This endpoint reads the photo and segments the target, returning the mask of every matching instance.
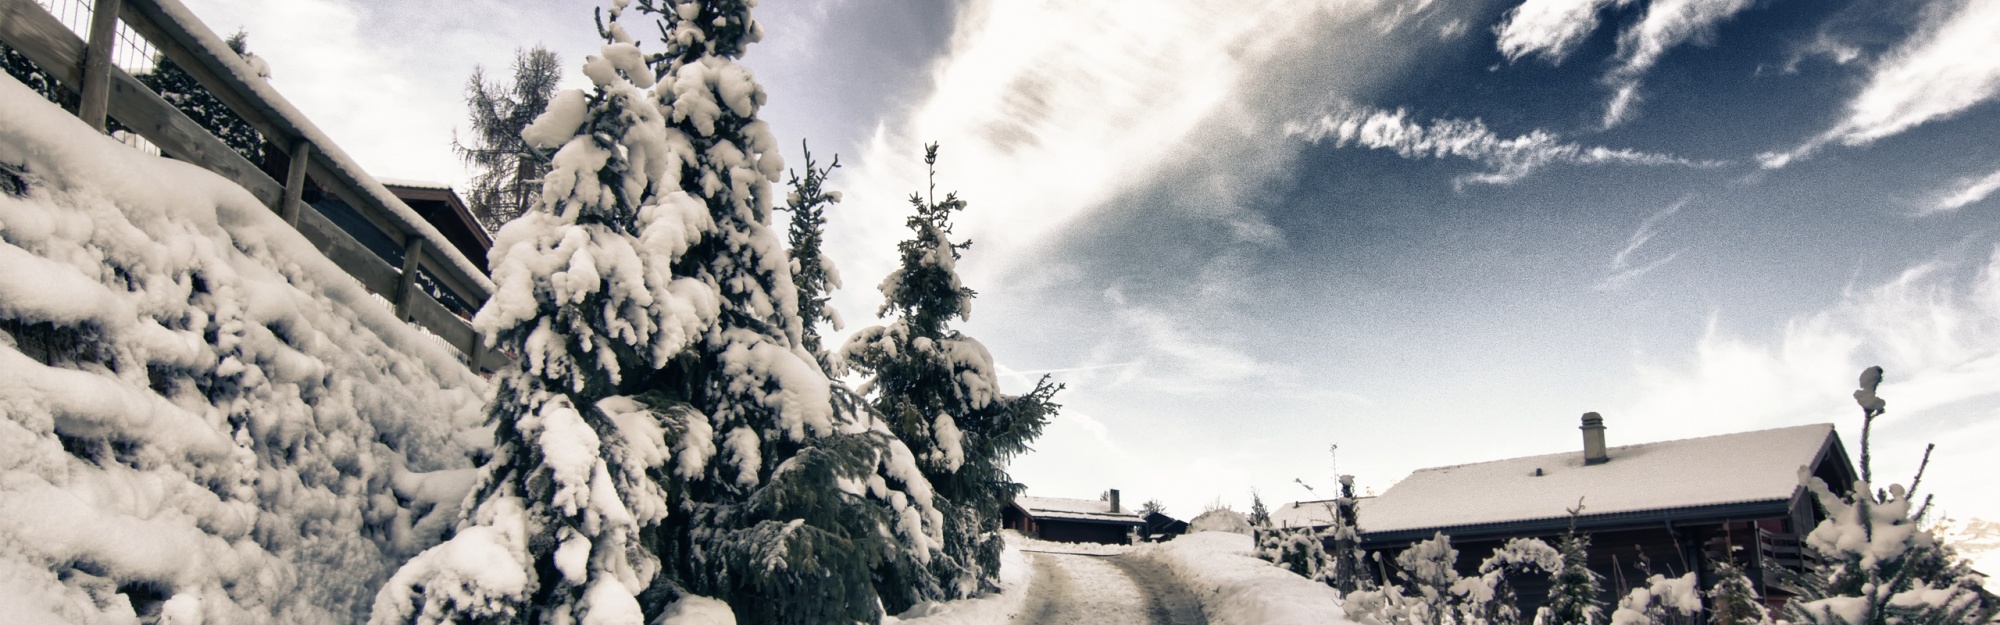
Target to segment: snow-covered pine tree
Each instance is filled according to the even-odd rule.
[[[646,57],[661,85],[655,91],[671,137],[676,137],[678,177],[665,193],[691,199],[703,209],[686,224],[703,230],[672,270],[717,292],[719,316],[672,365],[650,373],[644,387],[683,401],[706,419],[701,440],[715,458],[677,473],[676,510],[648,540],[667,566],[663,594],[690,593],[723,598],[743,623],[876,622],[885,607],[909,602],[910,594],[940,595],[927,571],[947,535],[914,456],[892,442],[888,433],[857,428],[836,409],[827,377],[803,345],[805,331],[788,259],[772,226],[773,182],[784,168],[768,125],[756,117],[766,94],[737,59],[762,35],[748,0],[637,1],[636,9],[657,16],[664,50]],[[605,28],[616,39],[625,35],[615,22]],[[901,593],[877,596],[878,587]]]
[[[715,452],[708,421],[670,390],[653,390],[651,372],[680,363],[683,351],[702,339],[721,313],[715,286],[670,271],[712,227],[705,204],[678,191],[687,142],[668,133],[650,88],[654,79],[634,44],[607,31],[601,55],[589,57],[583,69],[594,85],[589,93],[568,91],[523,135],[530,144],[557,149],[536,208],[502,230],[492,253],[496,291],[474,321],[488,341],[520,355],[515,364],[497,376],[488,418],[495,427],[494,455],[480,473],[456,536],[408,561],[378,594],[372,624],[574,622],[641,624],[664,600],[644,610],[637,596],[654,586],[661,564],[642,544],[642,533],[667,517],[675,477],[699,473]],[[623,1],[609,15],[616,24]]]
[[[1415,622],[1427,625],[1440,625],[1457,622],[1458,604],[1454,591],[1461,578],[1455,568],[1458,552],[1450,543],[1450,538],[1440,532],[1431,539],[1418,542],[1398,554],[1395,561],[1399,575],[1402,579],[1406,596],[1418,600],[1422,607]]]
[[[1846,495],[1835,494],[1826,483],[1801,469],[1801,482],[1813,495],[1827,517],[1805,537],[1805,545],[1819,556],[1818,562],[1789,580],[1799,594],[1785,605],[1786,620],[1803,625],[1967,625],[1992,621],[2000,605],[1979,589],[1983,580],[1922,524],[1932,502],[1929,496],[1916,506],[1916,491],[1934,446],[1928,446],[1909,488],[1896,483],[1881,491],[1873,487],[1869,439],[1873,421],[1886,411],[1886,402],[1875,393],[1884,376],[1881,367],[1870,367],[1862,373],[1854,397],[1863,411],[1860,460],[1861,477]]]
[[[916,212],[905,222],[915,235],[899,244],[900,266],[879,285],[887,300],[878,313],[887,323],[857,331],[842,348],[839,360],[870,377],[864,389],[895,435],[915,450],[922,473],[936,490],[945,521],[944,555],[931,566],[950,598],[962,597],[995,585],[1002,542],[999,535],[1000,507],[1022,489],[1005,471],[1009,459],[1025,451],[1057,409],[1051,398],[1061,388],[1044,377],[1024,396],[1001,395],[992,358],[982,343],[950,327],[953,320],[968,317],[975,292],[961,283],[953,267],[968,243],[952,243],[950,214],[967,206],[954,192],[938,199],[935,189],[936,144],[930,144],[924,153],[931,179],[929,194],[912,194],[910,201]]]
[[[218,138],[252,164],[262,165],[264,140],[261,134],[250,124],[226,105],[184,69],[163,54],[154,57],[155,65],[153,70],[134,77]],[[238,55],[248,57],[247,32],[239,30],[225,41],[229,49]]]
[[[1271,523],[1269,511],[1258,492],[1253,489],[1253,501],[1247,519],[1254,528],[1269,528]]]
[[[1332,548],[1329,555],[1333,562],[1333,570],[1328,579],[1329,583],[1344,594],[1373,587],[1373,578],[1367,571],[1366,552],[1360,548],[1358,525],[1358,499],[1355,492],[1354,475],[1339,475],[1339,497],[1334,501],[1335,523],[1329,530]]]
[[[1742,569],[1727,559],[1719,559],[1711,564],[1711,578],[1716,581],[1708,593],[1710,603],[1709,614],[1709,625],[1764,625],[1770,622],[1768,610],[1758,596],[1752,582]]]
[[[864,494],[875,505],[889,511],[888,523],[874,534],[887,543],[880,550],[886,555],[874,572],[875,589],[887,613],[899,613],[921,601],[943,597],[942,587],[927,565],[940,549],[942,516],[933,506],[929,483],[919,474],[910,449],[893,435],[867,402],[843,383],[836,379],[830,380],[832,404],[842,432],[832,437],[841,444],[869,452],[853,456],[864,459],[873,471]],[[791,189],[781,210],[792,213],[787,233],[790,268],[798,293],[803,347],[832,379],[834,362],[824,350],[819,328],[824,323],[838,331],[841,319],[829,303],[831,290],[841,286],[835,264],[823,254],[825,208],[840,201],[841,192],[826,188],[826,179],[839,164],[837,155],[825,168],[818,165],[807,146],[803,146],[806,174],[790,173],[787,182]]]
[[[1598,625],[1604,622],[1604,612],[1601,600],[1601,577],[1587,567],[1589,536],[1576,530],[1575,524],[1583,508],[1580,502],[1578,507],[1570,510],[1571,525],[1558,546],[1562,561],[1562,569],[1553,577],[1553,585],[1548,594],[1548,602],[1536,620],[1541,625]]]
[[[806,350],[822,361],[822,368],[831,369],[819,327],[824,322],[837,332],[844,326],[837,310],[830,306],[831,291],[842,287],[837,267],[823,254],[825,209],[841,201],[841,192],[825,188],[826,178],[840,165],[837,154],[826,167],[818,167],[807,144],[801,142],[806,174],[802,177],[795,172],[788,173],[788,185],[792,188],[782,209],[792,213],[787,229],[787,241],[793,281],[799,293],[799,312],[802,328],[802,343]]]
[[[468,144],[453,138],[452,150],[463,162],[476,170],[466,196],[467,208],[490,234],[527,211],[537,202],[543,176],[548,172],[549,163],[522,139],[522,131],[547,109],[559,84],[561,62],[557,54],[539,45],[526,49],[517,49],[511,83],[489,83],[483,67],[476,66],[466,86],[466,103],[470,112],[471,136]]]

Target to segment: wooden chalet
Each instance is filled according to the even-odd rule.
[[[1421,469],[1377,497],[1360,500],[1357,515],[1364,550],[1382,554],[1385,565],[1393,568],[1393,555],[1414,543],[1445,533],[1459,552],[1458,570],[1468,576],[1499,546],[1511,538],[1535,537],[1554,545],[1573,522],[1567,510],[1583,505],[1575,527],[1591,536],[1589,567],[1604,576],[1607,604],[1626,590],[1645,583],[1647,572],[1678,576],[1694,570],[1703,588],[1711,587],[1709,564],[1725,557],[1744,568],[1767,601],[1778,604],[1791,595],[1778,580],[1780,570],[1800,570],[1812,554],[1801,549],[1801,538],[1822,519],[1811,496],[1799,483],[1802,468],[1839,491],[1854,483],[1856,473],[1832,425],[1818,424],[1607,448],[1601,417],[1592,412],[1584,416],[1584,451]],[[1274,525],[1324,527],[1331,517],[1327,502],[1294,502],[1273,513]],[[1546,577],[1516,580],[1525,613],[1540,606],[1547,591]]]
[[[1031,537],[1058,542],[1114,544],[1130,544],[1134,536],[1147,530],[1147,521],[1144,516],[1121,505],[1119,491],[1113,489],[1104,500],[1093,500],[1024,496],[1017,497],[1003,508],[1003,526]]]
[[[1164,542],[1186,533],[1189,528],[1188,522],[1179,520],[1158,511],[1147,513],[1144,517],[1147,526],[1144,531],[1145,539],[1152,542]]]

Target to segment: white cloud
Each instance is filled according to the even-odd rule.
[[[1643,78],[1668,51],[1691,40],[1703,39],[1718,24],[1753,5],[1752,0],[1651,0],[1643,17],[1620,34],[1615,66],[1602,79],[1614,91],[1601,122],[1605,129],[1629,121],[1642,98],[1639,89]],[[1537,55],[1553,64],[1559,64],[1601,24],[1599,16],[1606,8],[1626,6],[1633,0],[1529,0],[1508,11],[1496,29],[1498,49],[1510,62]]]
[[[1539,55],[1552,64],[1560,64],[1574,48],[1599,26],[1599,15],[1605,8],[1624,6],[1633,0],[1527,0],[1506,13],[1501,24],[1495,28],[1499,51],[1512,62],[1533,55]]]
[[[1592,165],[1603,164],[1706,167],[1719,166],[1719,162],[1691,160],[1671,155],[1584,145],[1563,140],[1559,135],[1540,129],[1514,137],[1503,137],[1493,132],[1479,119],[1433,119],[1427,124],[1417,123],[1405,109],[1390,110],[1365,107],[1341,106],[1315,119],[1288,123],[1284,132],[1314,142],[1331,141],[1337,147],[1358,147],[1390,150],[1406,158],[1461,158],[1484,164],[1489,171],[1459,176],[1453,183],[1460,188],[1468,184],[1512,184],[1552,164]]]
[[[1667,51],[1691,40],[1704,38],[1717,25],[1752,5],[1752,0],[1655,0],[1649,4],[1645,16],[1636,24],[1622,32],[1619,41],[1618,66],[1609,72],[1603,80],[1614,89],[1614,95],[1602,120],[1603,127],[1610,128],[1629,120],[1633,113],[1632,109],[1640,99],[1637,93],[1643,76],[1653,68]]]
[[[1758,158],[1766,169],[1776,169],[1808,156],[1830,143],[1859,147],[1931,122],[1950,118],[2000,95],[2000,35],[2000,0],[1959,0],[1945,3],[1924,26],[1875,66],[1864,88],[1848,103],[1845,118],[1826,132],[1789,151],[1762,154]]]
[[[1610,263],[1611,274],[1595,285],[1595,289],[1601,291],[1615,291],[1623,288],[1638,278],[1676,259],[1682,251],[1675,251],[1665,256],[1635,267],[1631,263],[1631,257],[1657,234],[1660,222],[1676,213],[1688,203],[1688,199],[1683,199],[1646,218],[1628,239],[1626,245],[1614,255]]]
[[[1926,441],[1941,444],[1925,483],[1947,508],[1990,517],[2000,513],[2000,499],[1982,480],[2000,467],[1989,446],[2000,441],[2000,340],[2000,249],[1995,249],[1983,265],[1968,272],[1945,260],[1923,263],[1870,288],[1850,289],[1833,308],[1788,320],[1769,340],[1729,336],[1715,320],[1695,347],[1692,360],[1684,364],[1640,363],[1632,399],[1611,415],[1638,440],[1656,440],[1815,422],[1834,422],[1848,439],[1850,454],[1858,454],[1859,417],[1850,395],[1864,366],[1882,365],[1890,375],[1881,390],[1890,410],[1875,426],[1875,467],[1883,482],[1907,482]]]
[[[894,262],[894,242],[904,237],[905,197],[926,187],[920,145],[940,141],[939,190],[957,190],[971,205],[959,218],[958,236],[974,239],[976,261],[960,266],[975,285],[1011,266],[1026,249],[1167,163],[1218,147],[1187,144],[1196,128],[1232,107],[1252,72],[1291,49],[1317,44],[1303,35],[1331,20],[1363,20],[1373,0],[1299,2],[1262,0],[1221,4],[1200,0],[1131,0],[1091,3],[1041,3],[988,0],[963,7],[947,53],[935,63],[930,90],[920,101],[886,120],[837,181],[848,197],[829,229],[829,248],[853,277],[884,275]],[[1231,219],[1248,237],[1260,235],[1255,220]],[[1253,136],[1219,138],[1249,144]]]
[[[1921,214],[1931,214],[1956,210],[1983,201],[2000,188],[2000,169],[1979,178],[1963,178],[1958,181],[1955,189],[1940,196],[1934,201],[1921,209]]]

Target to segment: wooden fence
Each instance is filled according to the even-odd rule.
[[[36,0],[0,0],[0,38],[80,95],[77,116],[102,131],[110,117],[176,159],[197,164],[242,186],[289,222],[331,260],[373,292],[388,299],[399,317],[424,329],[459,351],[474,371],[491,371],[508,362],[506,356],[486,349],[462,314],[480,307],[492,293],[491,281],[435,228],[362,169],[177,0],[92,0],[86,40]],[[282,151],[289,168],[280,183],[114,63],[122,32],[128,53],[135,33],[145,45],[179,66]],[[304,194],[309,186],[361,217],[343,228],[318,210],[305,210]]]

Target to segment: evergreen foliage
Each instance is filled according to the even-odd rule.
[[[799,293],[799,315],[802,327],[802,345],[831,372],[831,367],[819,328],[824,322],[837,332],[843,325],[838,312],[829,305],[831,291],[841,287],[839,273],[832,261],[823,254],[825,209],[841,200],[840,191],[825,189],[826,178],[840,165],[837,154],[826,167],[818,167],[808,146],[801,142],[806,171],[803,177],[794,172],[788,173],[788,185],[792,188],[782,209],[792,213],[787,230],[788,251],[794,283]]]
[[[409,561],[378,595],[374,623],[642,622],[646,611],[636,597],[655,583],[661,564],[640,539],[669,515],[669,498],[680,489],[673,478],[704,466],[714,449],[705,416],[678,396],[645,390],[646,372],[672,364],[719,317],[718,298],[712,286],[668,272],[702,231],[684,227],[706,221],[705,205],[677,192],[671,142],[664,139],[662,113],[642,85],[653,84],[643,65],[627,64],[594,74],[591,93],[571,92],[565,112],[547,117],[535,140],[560,150],[533,212],[505,228],[493,251],[496,292],[474,322],[488,341],[520,354],[520,360],[497,376],[488,418],[495,427],[494,455],[482,469],[457,536]],[[632,45],[607,38],[604,54],[591,62],[608,64]]]
[[[1270,528],[1271,522],[1269,511],[1258,492],[1253,489],[1253,501],[1247,519],[1254,528]]]
[[[183,68],[162,54],[155,56],[155,69],[134,77],[253,164],[263,166],[263,136],[248,122],[227,106]],[[247,32],[239,31],[225,41],[231,52],[248,58]]]
[[[1149,499],[1143,503],[1140,509],[1140,514],[1144,516],[1156,513],[1165,514],[1165,510],[1164,503],[1157,499]]]
[[[1561,556],[1562,568],[1554,577],[1544,612],[1537,620],[1543,625],[1599,625],[1604,622],[1604,608],[1599,597],[1602,592],[1602,577],[1587,567],[1587,559],[1590,540],[1588,535],[1575,530],[1575,523],[1583,508],[1580,503],[1577,508],[1571,509],[1571,524],[1557,548]]]
[[[953,193],[936,197],[935,170],[938,146],[926,146],[925,161],[931,176],[930,192],[910,196],[914,214],[905,221],[914,235],[899,244],[900,266],[879,285],[887,300],[878,313],[887,323],[857,331],[841,349],[841,362],[870,377],[864,389],[872,394],[874,406],[896,437],[910,446],[924,477],[935,488],[944,517],[943,557],[933,561],[930,573],[943,582],[944,598],[960,598],[995,586],[1002,543],[999,533],[1000,507],[1023,489],[1005,471],[1008,461],[1026,449],[1057,409],[1051,398],[1061,388],[1044,377],[1027,394],[1012,396],[1000,394],[991,356],[980,342],[950,327],[952,321],[969,317],[974,291],[962,284],[953,267],[970,242],[951,242],[951,215],[967,205]]]
[[[1524,621],[1519,608],[1519,599],[1513,580],[1518,576],[1529,574],[1552,576],[1562,569],[1562,556],[1556,549],[1536,538],[1513,538],[1495,550],[1479,567],[1480,577],[1467,579],[1478,583],[1467,585],[1460,591],[1467,596],[1468,605],[1465,609],[1472,619],[1487,625],[1518,625]]]
[[[1711,578],[1716,581],[1708,592],[1709,602],[1709,625],[1762,625],[1770,622],[1770,615],[1757,594],[1753,583],[1740,567],[1727,560],[1717,560],[1711,566]]]
[[[476,170],[466,197],[469,210],[489,233],[497,232],[502,225],[520,216],[534,205],[541,188],[541,179],[549,171],[549,162],[522,138],[522,132],[548,108],[560,80],[560,60],[557,54],[540,45],[516,51],[511,83],[489,82],[483,67],[476,66],[466,85],[466,99],[472,127],[469,143],[461,143],[455,135],[452,146],[455,155]]]
[[[1822,480],[1802,471],[1801,482],[1814,496],[1826,517],[1805,539],[1805,545],[1819,556],[1817,563],[1787,581],[1799,592],[1785,607],[1786,620],[1804,625],[1966,625],[1991,621],[2000,605],[1980,588],[1983,579],[1922,524],[1932,502],[1928,495],[1916,506],[1916,493],[1933,447],[1929,447],[1908,489],[1897,483],[1880,490],[1873,488],[1869,439],[1874,419],[1886,412],[1886,401],[1875,394],[1884,374],[1879,366],[1864,370],[1854,396],[1863,413],[1860,460],[1861,477],[1847,494],[1836,494]]]
[[[1373,579],[1366,570],[1366,552],[1360,548],[1358,524],[1358,503],[1352,475],[1339,475],[1339,496],[1334,503],[1335,523],[1329,532],[1332,546],[1333,569],[1327,579],[1332,586],[1341,591],[1343,595],[1373,586]]]
[[[1257,556],[1278,566],[1308,579],[1323,580],[1331,570],[1331,561],[1324,549],[1324,534],[1309,527],[1259,528],[1255,530],[1257,541]]]
[[[51,102],[72,110],[76,107],[78,95],[61,85],[53,74],[49,73],[24,54],[3,42],[0,42],[0,68],[8,74]]]

